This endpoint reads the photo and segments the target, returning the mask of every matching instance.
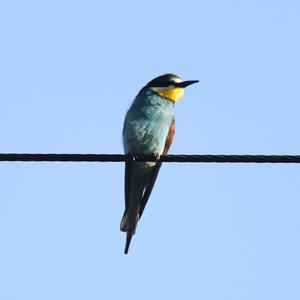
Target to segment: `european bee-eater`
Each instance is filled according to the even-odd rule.
[[[140,90],[128,111],[125,118],[123,130],[123,142],[125,154],[133,155],[136,154],[145,154],[158,156],[166,155],[172,143],[175,131],[174,104],[183,96],[185,87],[198,82],[198,80],[183,81],[180,77],[174,74],[166,74],[155,78],[148,83]],[[126,243],[124,253],[127,254],[132,236],[136,230],[137,224],[142,215],[152,190],[162,162],[126,162],[125,169],[125,209],[120,226],[121,231],[127,232]]]

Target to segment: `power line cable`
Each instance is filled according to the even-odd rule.
[[[185,154],[161,156],[158,160],[155,155],[134,155],[112,154],[45,154],[13,153],[0,153],[0,162],[74,162],[122,162],[126,161],[147,162],[159,161],[163,162],[198,163],[300,163],[300,155],[185,155]]]

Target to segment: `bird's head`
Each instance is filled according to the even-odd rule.
[[[155,78],[148,83],[143,87],[141,91],[143,91],[147,89],[149,89],[163,97],[168,98],[166,99],[173,101],[175,104],[184,94],[184,88],[192,84],[199,82],[198,80],[192,80],[184,81],[178,76],[174,74],[165,74]]]

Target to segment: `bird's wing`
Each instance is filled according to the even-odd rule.
[[[129,205],[129,182],[132,172],[132,165],[131,163],[126,161],[125,164],[125,196],[125,212],[126,212]]]
[[[144,192],[141,200],[140,203],[139,217],[140,219],[142,215],[146,205],[151,193],[157,177],[159,171],[162,163],[160,162],[158,163],[157,163],[153,170],[151,177],[150,177],[147,185]],[[176,126],[175,119],[172,120],[172,121],[166,141],[164,150],[163,155],[167,154],[173,141],[174,136],[175,134],[175,130]]]
[[[172,143],[173,143],[173,140],[175,133],[176,126],[175,119],[173,119],[171,124],[168,136],[166,142],[164,152],[163,154],[166,155],[168,152]]]

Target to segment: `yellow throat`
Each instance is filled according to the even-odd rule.
[[[176,103],[184,94],[184,89],[179,87],[155,87],[151,89],[161,96],[166,98]]]

